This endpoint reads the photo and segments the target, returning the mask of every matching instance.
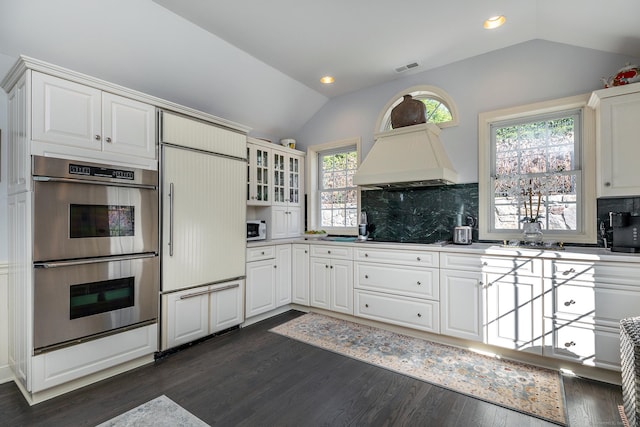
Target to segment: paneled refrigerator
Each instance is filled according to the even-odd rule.
[[[202,122],[163,112],[160,116],[162,236],[161,247],[161,296],[162,308],[161,339],[163,350],[183,344],[238,324],[244,320],[244,294],[246,231],[246,139],[245,135]]]

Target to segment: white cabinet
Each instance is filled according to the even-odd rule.
[[[620,370],[620,362],[619,321],[624,318],[637,316],[640,305],[640,290],[637,285],[637,278],[640,274],[640,266],[636,265],[602,261],[594,262],[549,259],[544,261],[545,319],[545,355],[609,369]]]
[[[283,244],[281,245],[272,245],[247,248],[246,281],[246,317],[249,318],[272,310],[285,305],[291,303],[291,255],[291,244]]]
[[[299,155],[293,154],[289,151],[281,151],[273,149],[273,205],[282,206],[301,206],[302,182],[302,171],[303,157]]]
[[[267,228],[268,238],[273,239],[277,239],[295,237],[299,237],[302,232],[302,217],[301,208],[297,207],[275,206],[271,206],[268,218],[269,227]]]
[[[32,78],[32,154],[44,155],[49,154],[89,157],[97,160],[149,164],[138,159],[156,159],[155,107],[147,104],[67,80],[33,71]]]
[[[483,326],[484,308],[483,273],[478,271],[440,270],[440,330],[442,334],[480,342],[484,342],[484,330]]]
[[[355,258],[356,262],[355,283],[355,316],[372,319],[431,332],[439,333],[439,300],[440,296],[438,260],[438,253],[423,251],[376,249],[369,248],[365,249],[357,248]]]
[[[637,141],[640,130],[640,83],[615,87],[594,91],[588,104],[596,110],[597,182],[597,197],[626,196],[634,196],[640,194],[640,175],[637,169],[637,160],[640,156],[640,145]]]
[[[247,175],[248,179],[247,186],[247,205],[260,206],[267,206],[271,205],[271,197],[272,193],[271,184],[272,154],[271,149],[262,146],[254,143],[247,143],[247,165],[248,171]]]
[[[291,272],[292,294],[292,302],[300,305],[309,306],[309,244],[292,244],[292,268]]]
[[[234,281],[169,293],[162,296],[163,314],[163,326],[164,330],[162,346],[163,350],[185,344],[219,331],[239,325],[244,319],[243,302],[244,281],[239,279]]]
[[[310,245],[311,252],[309,260],[310,299],[309,304],[310,306],[353,315],[353,273],[352,248],[323,245]]]

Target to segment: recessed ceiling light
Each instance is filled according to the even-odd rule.
[[[499,27],[505,23],[506,19],[504,16],[500,15],[496,16],[494,16],[484,21],[483,27],[486,29],[494,29]]]
[[[325,84],[329,84],[333,83],[335,79],[331,76],[327,75],[328,76],[324,76],[320,79],[321,83]]]

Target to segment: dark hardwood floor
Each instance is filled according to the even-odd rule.
[[[466,396],[268,332],[270,328],[303,313],[292,311],[263,322],[210,339],[159,360],[152,364],[30,407],[12,382],[0,386],[0,426],[94,426],[163,394],[212,426],[465,426],[553,426],[553,424]],[[622,425],[616,408],[622,401],[620,387],[577,378],[564,378],[569,426],[609,426]]]

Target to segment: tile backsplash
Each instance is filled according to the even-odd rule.
[[[468,184],[452,185],[418,188],[373,190],[363,191],[361,195],[361,209],[367,213],[371,237],[379,241],[388,241],[414,243],[431,243],[444,240],[451,240],[453,228],[461,221],[461,225],[465,225],[469,216],[477,221],[478,213],[478,184]],[[477,240],[477,230],[474,228],[473,239]]]
[[[466,184],[416,188],[363,191],[361,195],[362,210],[367,213],[370,230],[370,236],[379,241],[388,241],[414,243],[430,243],[452,239],[452,231],[459,221],[466,225],[467,217],[478,218],[478,184]],[[609,247],[612,243],[612,232],[609,222],[609,212],[630,212],[634,215],[640,215],[640,196],[631,197],[601,198],[597,200],[597,223],[593,225],[598,231],[597,245],[603,247],[605,242],[600,231],[603,226]],[[473,240],[478,241],[477,227],[474,227]]]

